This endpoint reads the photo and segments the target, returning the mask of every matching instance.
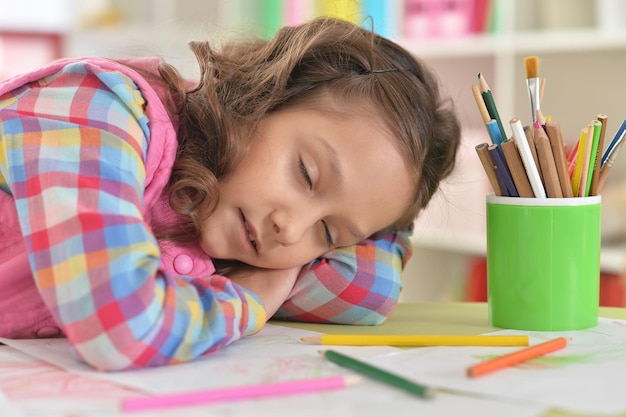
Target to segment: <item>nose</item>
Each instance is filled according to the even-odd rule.
[[[287,210],[274,210],[270,216],[276,240],[282,245],[293,245],[302,239],[318,220],[318,216],[312,211],[305,208],[296,214]]]

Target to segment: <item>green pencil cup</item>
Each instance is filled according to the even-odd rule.
[[[599,307],[601,196],[573,198],[525,198],[488,195],[486,205],[487,227],[487,264],[489,317],[492,326],[509,329],[543,331],[575,330],[596,326]]]

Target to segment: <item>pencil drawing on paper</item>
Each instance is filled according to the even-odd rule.
[[[133,391],[123,388],[109,382],[70,373],[40,360],[23,355],[18,352],[8,352],[9,347],[0,349],[0,390],[11,400],[27,399],[66,398],[84,398],[88,397],[97,398],[115,398],[132,393],[138,395]]]

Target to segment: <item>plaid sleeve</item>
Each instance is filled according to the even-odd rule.
[[[187,361],[258,330],[265,322],[265,312],[257,296],[220,275],[198,278],[174,276],[161,271],[159,245],[142,216],[142,203],[145,181],[145,158],[149,135],[149,122],[145,116],[143,96],[129,78],[114,71],[103,71],[93,64],[75,63],[52,75],[24,85],[0,97],[0,180],[14,198],[34,277],[41,296],[78,356],[96,368],[110,370],[126,369]]]
[[[357,245],[333,250],[303,269],[288,299],[274,317],[285,320],[325,323],[371,325],[380,324],[390,315],[397,303],[401,287],[401,272],[412,253],[412,247],[409,239],[411,230],[390,232],[375,239],[369,239]]]

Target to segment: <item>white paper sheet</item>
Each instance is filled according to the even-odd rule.
[[[83,409],[92,410],[105,410],[114,411],[118,409],[117,402],[120,397],[132,395],[137,395],[137,393],[109,382],[91,378],[73,373],[66,372],[60,368],[7,346],[0,346],[0,390],[6,396],[4,404],[0,398],[0,416],[4,417],[9,411],[7,403],[14,409],[23,410],[21,414],[15,415],[23,417],[38,416],[47,417],[65,417],[79,415],[74,413]],[[6,417],[12,417],[10,413]]]
[[[0,391],[0,409],[2,417],[25,417],[18,408],[6,398],[2,391]]]
[[[301,343],[300,338],[318,333],[272,325],[267,326],[257,334],[240,340],[230,346],[189,363],[171,366],[149,368],[124,372],[99,372],[72,357],[67,339],[46,339],[12,340],[0,338],[2,342],[16,349],[70,371],[96,378],[102,379],[149,393],[177,392],[256,383],[266,383],[299,378],[307,378],[339,374],[335,368],[329,367],[319,352],[320,346]],[[377,355],[396,350],[390,347],[369,347],[359,350],[359,355]]]
[[[565,337],[570,340],[565,348],[551,354],[477,378],[466,377],[467,368],[481,361],[520,349],[511,347],[433,347],[392,352],[378,357],[363,359],[366,361],[424,384],[492,397],[563,409],[575,412],[594,413],[615,413],[626,412],[626,321],[600,318],[598,326],[588,330],[560,332],[549,332],[499,331],[491,334],[529,334],[532,345],[558,337]]]
[[[352,372],[324,360],[319,353],[320,346],[302,344],[299,338],[317,333],[268,324],[259,334],[243,339],[231,346],[192,363],[126,372],[106,373],[94,371],[77,361],[70,355],[67,341],[63,339],[35,340],[0,340],[17,349],[83,376],[89,376],[154,393],[187,391],[232,385],[259,383],[327,375],[347,374]],[[486,417],[536,417],[546,409],[541,406],[499,402],[468,396],[451,395],[443,393],[431,400],[424,400],[366,378],[362,384],[342,390],[288,397],[180,408],[150,413],[142,413],[140,417],[210,417],[214,416],[299,417],[352,417],[378,417],[387,415],[415,417],[416,413],[433,417],[447,417],[451,415],[478,415]],[[89,403],[73,404],[71,410],[83,417],[121,417],[116,401],[110,402],[100,408],[90,407]],[[343,348],[336,349],[362,358],[383,356],[397,350],[389,347]],[[57,417],[42,412],[41,417]],[[36,412],[28,415],[40,417]],[[44,405],[40,400],[37,407]],[[60,407],[57,401],[53,406]]]

